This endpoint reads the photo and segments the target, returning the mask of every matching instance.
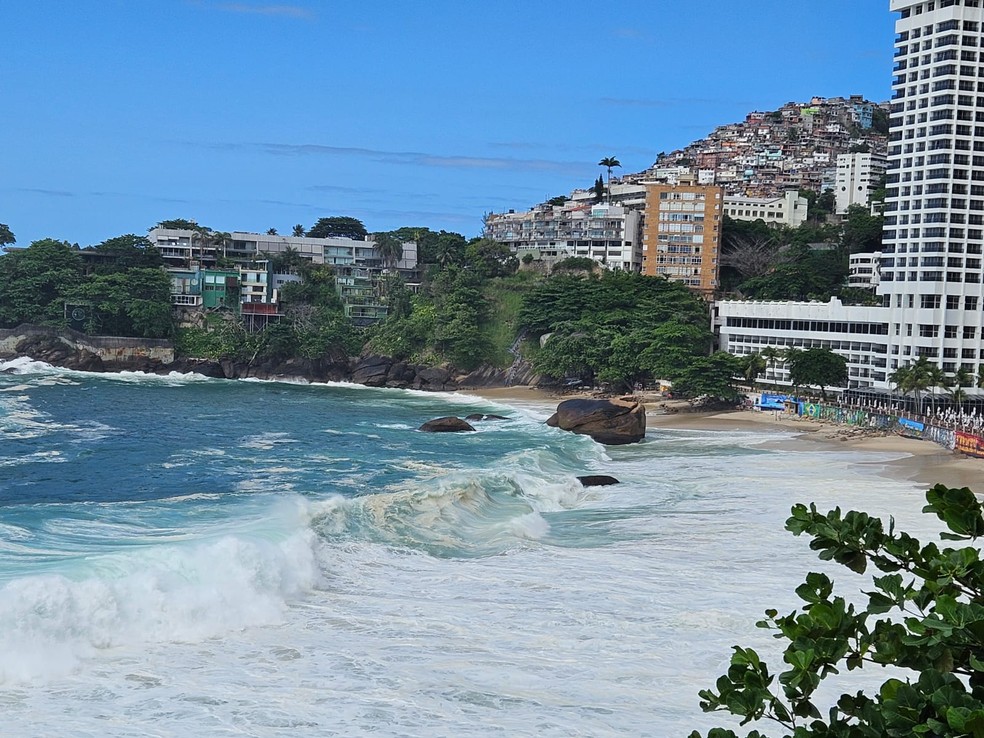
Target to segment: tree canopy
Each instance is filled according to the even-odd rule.
[[[577,378],[590,383],[605,381],[625,389],[644,379],[673,379],[693,360],[707,355],[711,339],[705,305],[683,285],[657,277],[647,277],[621,272],[606,272],[599,278],[558,274],[535,286],[525,298],[518,319],[518,327],[526,330],[535,337],[550,334],[533,357],[534,368],[557,379]]]
[[[884,736],[950,738],[984,735],[984,569],[978,541],[984,533],[983,507],[970,489],[937,485],[927,491],[924,512],[933,514],[945,524],[942,540],[969,542],[960,548],[943,547],[934,542],[924,543],[864,512],[835,510],[820,514],[814,505],[795,505],[785,526],[792,534],[811,536],[810,547],[824,560],[833,561],[860,575],[870,566],[882,574],[873,578],[866,605],[858,606],[834,593],[834,583],[826,574],[810,572],[796,592],[804,605],[786,616],[770,608],[758,626],[770,630],[785,643],[782,671],[777,676],[753,649],[735,646],[728,672],[717,680],[716,687],[699,692],[703,711],[728,711],[746,723],[767,721],[792,738],[880,738]],[[825,708],[818,688],[845,670],[869,669],[877,666],[897,667],[874,693],[843,693]],[[738,738],[733,730],[713,728],[707,738]],[[765,738],[766,734],[752,729],[747,738]]]
[[[848,379],[847,363],[845,358],[827,348],[811,348],[792,354],[788,360],[790,380],[794,386],[819,386],[821,390],[821,395],[825,397],[825,389],[829,386],[845,386]]]
[[[364,240],[369,233],[362,221],[352,217],[343,216],[321,217],[308,231],[306,236],[316,238],[325,238],[340,237],[358,240]]]
[[[0,223],[0,248],[15,243],[16,239],[13,233],[7,224]]]
[[[59,325],[64,323],[65,301],[83,280],[82,263],[78,250],[66,242],[49,239],[34,241],[27,249],[8,252],[0,256],[0,317],[0,327],[9,328],[28,322]]]

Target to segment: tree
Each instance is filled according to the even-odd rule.
[[[714,689],[699,692],[703,711],[728,711],[742,719],[742,724],[765,719],[781,725],[784,735],[796,738],[878,738],[882,736],[922,736],[944,738],[984,735],[984,566],[977,541],[984,533],[982,506],[970,489],[937,485],[927,491],[924,512],[935,514],[948,529],[939,536],[949,541],[969,541],[972,545],[960,548],[941,547],[932,542],[926,544],[868,514],[858,511],[818,513],[815,506],[794,505],[785,528],[795,535],[810,535],[810,546],[824,560],[832,560],[861,575],[871,565],[885,576],[874,576],[866,605],[859,607],[834,594],[834,582],[825,574],[810,572],[796,593],[804,603],[801,610],[782,617],[772,608],[758,625],[786,642],[783,657],[785,670],[776,677],[754,650],[736,645],[727,674],[718,679]],[[823,713],[816,694],[823,681],[846,669],[850,671],[876,665],[896,667],[875,694],[843,694]],[[718,728],[710,730],[707,738],[738,738],[734,731]],[[748,738],[765,738],[762,733],[752,730]]]
[[[94,267],[95,274],[106,274],[122,272],[138,268],[160,268],[164,266],[164,261],[159,250],[153,246],[147,238],[133,234],[127,234],[108,239],[93,247],[92,251],[109,256],[113,256],[111,260],[97,262]]]
[[[171,219],[158,222],[154,227],[163,229],[176,230],[197,230],[201,229],[208,232],[210,229],[198,225],[194,220],[178,219]]]
[[[12,328],[22,323],[39,323],[53,325],[63,325],[65,300],[83,280],[82,265],[78,249],[65,242],[49,239],[43,239],[32,243],[27,249],[0,254],[0,327]]]
[[[170,299],[170,280],[166,272],[158,267],[137,267],[122,271],[93,275],[75,289],[69,298],[92,305],[92,313],[86,331],[102,335],[135,336],[150,338],[162,338],[170,336],[174,329]]]
[[[6,224],[0,223],[0,249],[10,244],[14,244],[16,242],[16,238],[10,229]]]
[[[775,366],[782,356],[782,350],[772,346],[767,346],[758,353],[766,362],[765,370],[767,373],[769,369],[773,369],[773,384],[775,379]]]
[[[841,240],[842,246],[848,253],[872,252],[881,250],[882,238],[882,229],[884,219],[882,215],[872,215],[867,208],[859,205],[851,205],[848,209],[844,221]]]
[[[612,169],[616,167],[621,167],[620,160],[613,156],[603,158],[599,161],[598,165],[606,168],[608,176],[608,185],[607,189],[608,195],[608,199],[609,205],[611,200],[611,181]]]
[[[710,356],[694,357],[684,366],[678,369],[673,380],[674,397],[679,396],[736,402],[740,399],[740,395],[735,385],[734,377],[741,372],[741,363],[738,357],[726,352],[719,351]]]
[[[297,224],[293,226],[292,235],[294,237],[301,237],[305,236],[305,227],[301,224]]]
[[[591,189],[594,195],[595,202],[601,202],[605,194],[605,185],[603,177],[599,175]]]
[[[357,240],[364,240],[368,233],[362,221],[352,217],[340,216],[320,218],[307,233],[307,237],[322,238],[342,237]]]
[[[753,386],[758,377],[767,368],[767,360],[759,353],[752,353],[741,358],[741,367],[744,378],[751,385]]]
[[[269,228],[266,232],[267,235],[278,235],[277,230],[276,228]]]
[[[374,241],[379,252],[380,256],[387,268],[395,269],[396,265],[403,257],[403,245],[401,241],[391,233],[380,233],[374,235]]]
[[[508,247],[503,244],[488,238],[475,238],[470,241],[465,249],[465,263],[479,276],[483,278],[493,278],[514,273],[518,267],[518,260]]]
[[[842,386],[846,383],[848,378],[847,363],[844,357],[826,348],[812,348],[797,353],[789,361],[790,379],[795,386],[813,385],[821,387],[821,397],[826,398],[825,390],[826,386]]]

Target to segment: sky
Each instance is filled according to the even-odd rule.
[[[601,157],[616,156],[626,174],[650,167],[659,151],[673,151],[754,110],[773,110],[787,102],[856,94],[881,102],[890,96],[894,18],[887,0],[632,0],[545,2],[541,0],[71,0],[0,0],[0,222],[9,225],[21,246],[48,237],[88,246],[125,233],[142,234],[160,220],[183,217],[219,231],[290,232],[296,223],[309,227],[320,217],[343,215],[362,219],[370,233],[415,225],[479,236],[484,213],[519,210],[594,182]]]

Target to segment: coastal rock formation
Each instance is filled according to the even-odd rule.
[[[598,486],[606,486],[620,484],[619,480],[611,476],[605,475],[586,475],[577,477],[578,481],[585,487]]]
[[[92,352],[76,346],[64,339],[55,336],[43,335],[33,335],[24,338],[16,344],[15,351],[16,355],[29,357],[35,360],[74,370],[99,372],[105,370],[102,359]]]
[[[455,416],[449,416],[427,421],[417,429],[424,432],[432,432],[436,433],[445,432],[474,432],[476,429],[464,420]]]
[[[351,381],[368,386],[440,391],[452,390],[457,387],[451,377],[451,372],[446,368],[417,365],[395,360],[391,357],[378,355],[369,355],[358,358],[351,374]]]
[[[217,360],[177,357],[171,340],[88,335],[69,329],[25,324],[13,329],[0,329],[0,360],[23,356],[64,368],[91,372],[198,373],[209,377],[232,379],[294,380],[314,382],[348,381],[368,386],[435,391],[453,391],[460,388],[519,386],[535,384],[539,381],[526,362],[519,361],[507,370],[484,366],[469,373],[454,372],[452,367],[415,364],[380,355],[366,355],[353,360],[339,348],[317,358],[286,358],[264,357],[245,360],[228,357]]]
[[[646,427],[646,415],[645,406],[637,400],[630,398],[614,399],[573,399],[564,401],[559,404],[556,412],[547,421],[547,425],[576,433],[588,435],[598,442],[607,445],[618,445],[638,442],[644,438]]]

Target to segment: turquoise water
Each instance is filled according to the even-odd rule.
[[[330,385],[234,382],[192,376],[90,375],[19,360],[0,365],[0,534],[0,702],[5,714],[4,735],[332,735],[679,735],[717,722],[699,715],[696,695],[725,668],[732,643],[772,644],[753,624],[765,607],[795,605],[790,592],[814,561],[804,542],[781,531],[790,504],[800,499],[892,512],[905,523],[922,505],[917,487],[877,476],[888,457],[761,446],[776,434],[651,430],[644,443],[611,449],[543,425],[551,408],[534,404],[502,405],[476,397]],[[414,430],[428,418],[494,411],[509,419],[479,423],[475,434],[425,434]],[[574,476],[587,473],[614,474],[620,486],[583,489]]]

